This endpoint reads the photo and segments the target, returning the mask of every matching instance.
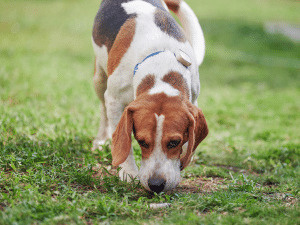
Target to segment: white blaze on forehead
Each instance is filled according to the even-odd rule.
[[[155,139],[154,148],[152,153],[148,159],[143,159],[141,162],[141,166],[139,174],[140,181],[145,188],[149,190],[148,183],[148,179],[154,175],[166,180],[165,190],[169,190],[175,188],[179,183],[181,179],[180,174],[180,160],[178,159],[174,160],[168,159],[166,154],[163,152],[162,145],[163,129],[165,117],[164,115],[159,115],[155,114],[156,119],[157,121],[157,125]]]
[[[162,115],[158,116],[156,113],[155,115],[157,122],[157,127],[155,141],[155,145],[154,149],[158,149],[162,150],[161,139],[162,141],[163,129],[163,124],[165,117],[166,116]],[[158,153],[161,153],[165,154],[161,151],[158,151],[160,152]],[[158,152],[157,150],[156,152]]]

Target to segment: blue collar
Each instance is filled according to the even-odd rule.
[[[154,56],[159,54],[165,51],[157,51],[159,52],[155,52],[147,56],[143,61],[139,63],[135,66],[133,75],[135,75],[138,69],[138,66],[142,63],[147,59]]]

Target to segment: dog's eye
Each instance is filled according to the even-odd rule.
[[[178,146],[181,142],[181,140],[172,140],[174,141],[170,141],[167,146],[168,149],[174,148]]]
[[[141,145],[140,146],[147,148],[149,148],[149,146],[144,140],[140,140],[137,142]]]

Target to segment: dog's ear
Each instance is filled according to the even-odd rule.
[[[189,102],[186,103],[188,111],[189,112],[187,112],[189,120],[189,124],[188,133],[189,137],[188,138],[188,146],[186,154],[180,159],[181,161],[181,170],[185,168],[190,162],[193,154],[197,147],[205,138],[208,134],[208,127],[203,113],[201,109]]]
[[[112,147],[111,151],[113,160],[112,163],[113,166],[117,166],[123,163],[127,158],[130,152],[132,139],[131,140],[131,135],[133,128],[133,111],[131,107],[127,106],[124,111],[120,120],[113,134],[112,139]]]

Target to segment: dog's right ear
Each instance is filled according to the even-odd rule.
[[[130,152],[132,139],[131,141],[131,135],[133,128],[133,111],[130,106],[127,106],[124,111],[120,120],[113,134],[112,139],[112,147],[111,151],[113,160],[112,163],[113,166],[117,166],[123,163],[127,158]]]
[[[188,113],[187,113],[189,120],[190,126],[189,124],[188,133],[189,131],[188,147],[186,155],[180,159],[181,161],[181,170],[185,168],[190,162],[193,155],[197,147],[205,138],[208,134],[209,130],[208,129],[207,123],[205,119],[204,115],[201,109],[189,102],[186,103],[188,109]]]

